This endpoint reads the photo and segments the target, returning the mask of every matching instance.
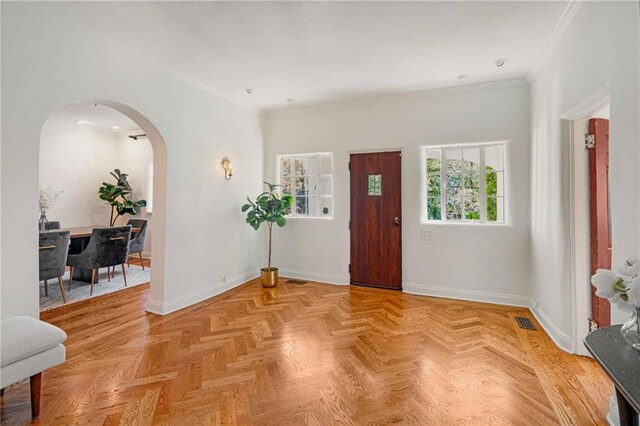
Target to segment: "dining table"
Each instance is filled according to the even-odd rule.
[[[63,228],[47,231],[41,231],[44,232],[65,231],[69,231],[71,240],[69,254],[79,254],[85,249],[91,237],[93,229],[97,228],[106,227],[96,225],[94,226],[87,226]],[[91,270],[79,268],[74,268],[73,280],[91,283]],[[131,238],[134,238],[142,229],[135,227],[131,229]],[[98,273],[94,282],[98,282]]]

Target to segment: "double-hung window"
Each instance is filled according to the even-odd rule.
[[[283,195],[292,195],[294,199],[293,207],[288,213],[288,217],[332,218],[333,214],[333,158],[331,153],[319,153],[317,154],[287,155],[278,157],[279,173],[279,182]]]
[[[505,219],[505,186],[504,143],[488,143],[484,144],[445,147],[426,147],[425,155],[426,185],[426,221],[503,223]]]

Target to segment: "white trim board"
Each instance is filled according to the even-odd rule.
[[[558,347],[564,351],[573,354],[574,343],[574,339],[561,331],[539,307],[535,307],[533,301],[529,307],[529,309],[547,334]]]
[[[570,0],[547,40],[544,47],[540,51],[529,70],[526,77],[527,81],[531,82],[535,78],[551,55],[555,48],[566,32],[574,18],[578,9],[582,2],[582,0]]]
[[[515,79],[497,80],[480,83],[475,83],[456,86],[418,90],[352,99],[334,100],[328,100],[325,102],[303,106],[295,106],[270,109],[265,112],[266,118],[301,114],[324,111],[339,107],[348,107],[354,105],[381,101],[411,99],[453,95],[456,94],[478,92],[513,88],[518,87],[528,87],[529,83],[525,78],[513,78]]]
[[[573,349],[574,345],[573,338],[565,334],[553,323],[543,311],[535,307],[530,297],[526,296],[480,291],[476,290],[456,289],[451,288],[405,283],[403,286],[403,291],[410,294],[470,301],[528,308],[547,334],[559,348],[569,353],[573,353]]]
[[[502,293],[488,292],[476,290],[459,289],[419,284],[403,283],[403,292],[411,294],[460,300],[488,303],[511,306],[522,307],[530,307],[530,298],[527,296],[515,295]]]
[[[149,300],[146,305],[146,311],[155,314],[162,315],[166,315],[188,307],[211,298],[232,289],[260,276],[258,271],[249,271],[245,273],[233,278],[224,283],[218,283],[208,287],[179,297],[165,302],[161,302]]]
[[[350,285],[350,279],[349,275],[333,275],[311,272],[279,268],[279,276],[282,278],[290,278],[311,281],[335,285]]]

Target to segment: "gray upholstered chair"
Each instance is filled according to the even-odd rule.
[[[144,265],[142,255],[144,249],[146,234],[148,223],[148,219],[139,219],[130,219],[127,224],[132,226],[132,228],[140,228],[140,230],[134,238],[130,240],[129,247],[129,254],[138,253],[143,271],[144,269]],[[129,267],[129,263],[127,260],[127,264]]]
[[[107,268],[108,273],[111,266],[121,265],[125,284],[127,285],[126,275],[124,264],[127,262],[131,228],[130,224],[125,226],[105,228],[93,228],[91,237],[84,251],[76,255],[69,255],[67,259],[67,265],[71,267],[71,276],[69,286],[71,285],[74,269],[79,268],[91,270],[91,289],[90,293],[92,296],[97,271],[101,268]]]
[[[45,231],[61,229],[61,225],[59,221],[49,221],[44,223]],[[40,223],[38,223],[38,228],[40,231]]]
[[[70,231],[49,231],[39,233],[39,280],[44,281],[45,293],[48,297],[48,284],[47,280],[57,278],[64,303],[67,301],[64,289],[62,277],[65,271],[68,251],[70,242]]]

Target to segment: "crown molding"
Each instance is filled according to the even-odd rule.
[[[563,36],[572,22],[583,0],[570,0],[543,47],[537,56],[529,70],[526,77],[527,81],[531,82],[537,76]]]
[[[266,113],[267,118],[315,112],[336,108],[376,102],[446,96],[469,93],[521,87],[528,87],[529,84],[525,78],[515,78],[517,79],[500,80],[456,86],[390,94],[385,95],[352,99],[337,101],[328,101],[324,103],[295,107],[284,109],[267,110]]]
[[[264,110],[233,95],[212,86],[199,80],[176,71],[162,64],[153,58],[112,39],[73,22],[45,12],[31,5],[27,2],[16,2],[14,4],[32,12],[51,22],[97,42],[131,58],[130,62],[139,65],[149,66],[175,79],[212,95],[230,102],[242,108],[259,115],[266,115]]]

